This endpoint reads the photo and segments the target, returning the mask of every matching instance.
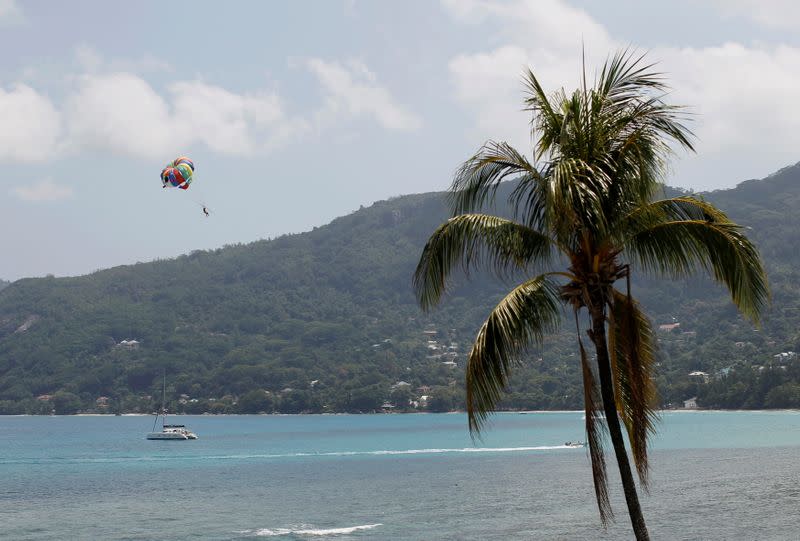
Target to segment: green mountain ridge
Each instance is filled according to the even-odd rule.
[[[438,411],[462,408],[464,359],[479,324],[510,285],[480,273],[458,280],[440,308],[426,315],[417,307],[411,289],[412,274],[425,240],[448,215],[444,193],[427,193],[381,201],[308,232],[151,262],[117,267],[78,277],[21,279],[0,290],[0,413],[70,413],[78,411],[152,411],[160,394],[161,375],[166,372],[171,411],[203,412],[431,410]],[[704,277],[674,282],[637,276],[632,289],[660,329],[659,386],[665,406],[696,396],[701,405],[713,407],[800,407],[800,364],[791,352],[800,350],[800,301],[797,268],[800,219],[793,211],[800,199],[800,165],[794,165],[761,180],[745,181],[735,188],[701,194],[747,228],[765,258],[774,300],[759,330],[740,318],[723,291]],[[574,326],[566,325],[518,366],[504,406],[513,408],[556,409],[583,407]]]

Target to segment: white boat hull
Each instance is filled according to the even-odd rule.
[[[153,432],[147,434],[146,439],[151,440],[185,440],[189,439],[186,435],[178,433],[170,432]]]
[[[183,427],[171,427],[167,426],[161,432],[152,432],[147,434],[146,439],[151,440],[182,440],[197,439],[197,435]]]

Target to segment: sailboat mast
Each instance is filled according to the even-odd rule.
[[[165,405],[165,388],[166,384],[165,369],[163,372],[162,398],[162,405],[161,409],[157,412],[152,431],[154,432],[156,427],[159,416],[163,417],[162,418],[162,430],[165,423],[166,410]]]
[[[162,426],[166,424],[166,412],[167,414],[165,396],[166,384],[166,380],[165,371],[164,369],[163,376],[162,399],[162,415],[163,413],[162,422]]]

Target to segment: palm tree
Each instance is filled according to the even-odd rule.
[[[708,202],[689,195],[665,199],[662,183],[672,146],[693,151],[692,134],[684,124],[687,114],[683,108],[666,104],[663,98],[668,89],[661,74],[629,51],[621,51],[606,61],[593,87],[587,87],[585,69],[582,85],[568,96],[563,89],[548,96],[531,70],[525,74],[527,110],[532,113],[533,152],[532,161],[506,143],[489,141],[457,170],[449,193],[453,216],[433,233],[424,248],[414,276],[414,287],[420,305],[427,311],[442,300],[450,275],[457,268],[485,267],[504,277],[524,275],[524,280],[500,301],[480,328],[469,355],[466,371],[466,398],[470,432],[476,436],[501,397],[514,363],[562,322],[562,306],[573,311],[582,368],[587,439],[597,503],[603,526],[613,517],[607,488],[603,430],[607,429],[617,462],[636,539],[649,539],[619,420],[626,428],[631,454],[642,488],[648,488],[648,438],[655,430],[657,399],[653,378],[655,339],[649,321],[631,295],[630,278],[633,269],[661,276],[683,277],[701,268],[727,287],[739,311],[756,322],[770,295],[759,254],[737,224]],[[494,198],[501,181],[515,179],[509,200],[514,220],[480,213]],[[590,359],[581,337],[581,323],[586,321],[596,357]],[[543,272],[562,263],[562,270]]]

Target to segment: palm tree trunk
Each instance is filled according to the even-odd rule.
[[[627,505],[632,525],[637,541],[649,541],[649,535],[641,509],[634,479],[632,474],[616,408],[616,404],[606,336],[605,316],[602,301],[591,310],[592,326],[590,337],[595,346],[599,371],[599,378],[605,416],[619,469]]]

